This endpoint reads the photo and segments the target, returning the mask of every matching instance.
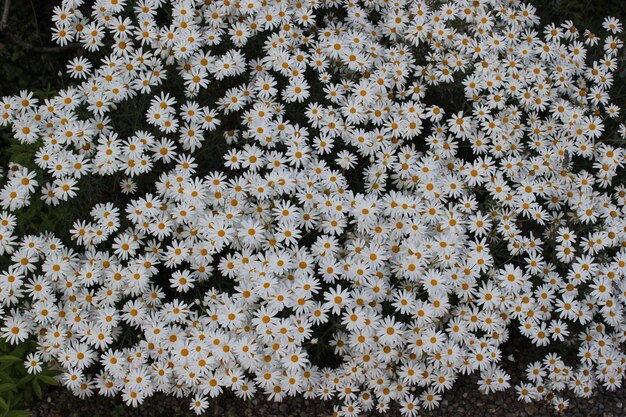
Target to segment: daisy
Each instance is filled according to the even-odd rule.
[[[196,413],[197,415],[201,415],[209,406],[209,404],[208,400],[204,397],[200,395],[196,395],[191,401],[190,409]]]
[[[420,395],[420,399],[422,403],[422,407],[428,410],[432,410],[438,406],[441,400],[441,395],[437,394],[434,390],[430,389],[425,391]]]
[[[42,372],[42,364],[41,359],[39,354],[35,353],[30,353],[26,356],[26,360],[24,361],[24,365],[26,369],[29,374],[37,374]]]
[[[26,320],[18,316],[9,315],[9,316],[5,318],[3,327],[0,329],[2,332],[2,337],[6,340],[11,344],[16,344],[22,342],[27,339],[30,331],[30,326]]]
[[[195,279],[186,271],[176,271],[171,275],[170,281],[171,287],[175,290],[183,293],[187,292],[194,287],[194,283]]]

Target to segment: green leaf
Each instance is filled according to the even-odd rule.
[[[14,379],[6,372],[0,369],[0,382],[13,382]]]
[[[37,378],[34,378],[32,384],[33,390],[36,396],[40,399],[42,398],[42,390]]]
[[[20,362],[23,360],[22,359],[16,356],[10,355],[3,355],[1,356],[0,357],[0,370],[4,370],[10,367],[16,363]]]
[[[2,383],[4,384],[0,384],[0,393],[10,391],[16,388],[15,384],[11,383]]]
[[[20,379],[17,384],[17,386],[21,388],[23,387],[32,380],[34,379],[34,375],[30,374],[28,374]]]
[[[20,361],[25,355],[27,347],[25,343],[21,343],[23,344],[20,344],[12,351],[10,355],[13,356],[20,358]]]
[[[11,158],[12,162],[17,163],[21,165],[26,165],[31,159],[31,155],[27,153],[21,153],[17,154],[14,154]]]
[[[0,363],[12,363],[17,362],[22,360],[21,358],[13,355],[4,355],[0,356]]]
[[[29,410],[13,410],[6,414],[6,417],[30,417],[31,413]]]
[[[52,369],[48,368],[44,370],[44,374],[53,377],[58,376],[63,374],[64,372],[58,369]]]
[[[6,413],[9,409],[9,405],[1,396],[0,399],[0,408],[2,408]]]
[[[57,386],[59,386],[59,382],[55,379],[48,375],[44,374],[39,374],[37,378],[38,378],[38,380],[48,385]]]

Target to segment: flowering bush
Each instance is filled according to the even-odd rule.
[[[0,274],[0,296],[4,313],[2,335],[11,344],[35,337],[39,346],[30,363],[50,362],[63,371],[62,383],[78,396],[119,394],[133,407],[157,391],[191,398],[191,408],[200,414],[226,389],[245,399],[260,391],[275,401],[293,395],[339,400],[335,414],[351,416],[373,408],[384,413],[394,401],[406,417],[436,406],[460,374],[479,373],[479,389],[486,393],[510,388],[510,377],[500,366],[503,346],[512,330],[520,332],[544,357],[528,366],[527,380],[514,387],[520,401],[549,400],[558,410],[567,407],[564,390],[585,397],[600,385],[610,390],[621,386],[626,366],[624,308],[626,304],[626,188],[620,184],[626,154],[617,144],[626,134],[609,94],[621,46],[621,24],[611,17],[604,20],[605,38],[577,30],[572,22],[540,28],[534,7],[517,1],[495,0],[416,1],[254,0],[64,0],[54,13],[54,40],[60,45],[78,41],[86,53],[69,61],[68,72],[76,84],[41,102],[26,92],[0,101],[0,120],[21,143],[37,147],[31,164],[11,165],[0,193],[0,254],[8,254],[11,264]],[[50,233],[17,235],[18,214],[35,199],[60,210],[95,180],[121,187],[74,222],[67,242]],[[314,354],[330,344],[337,364],[322,364]],[[132,108],[142,116],[130,129],[124,119]]]

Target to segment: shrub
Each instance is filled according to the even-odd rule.
[[[486,393],[510,388],[510,376],[500,367],[502,348],[512,330],[519,331],[542,357],[528,366],[526,380],[515,387],[520,401],[548,400],[559,410],[568,406],[563,391],[589,397],[598,384],[610,390],[621,386],[625,364],[626,236],[623,140],[626,130],[618,121],[619,108],[609,100],[623,30],[617,19],[605,18],[603,38],[568,23],[539,27],[534,7],[517,1],[377,1],[139,0],[65,0],[55,9],[53,37],[61,46],[78,41],[85,52],[69,61],[68,73],[77,83],[40,102],[29,92],[2,99],[0,118],[21,144],[33,150],[33,159],[9,167],[1,193],[0,250],[11,258],[0,278],[0,297],[5,311],[2,335],[13,345],[36,336],[40,358],[58,364],[64,385],[79,396],[120,394],[133,407],[157,391],[191,398],[191,408],[200,414],[226,388],[245,399],[260,391],[275,401],[293,395],[337,400],[336,415],[352,416],[367,410],[386,411],[393,401],[407,417],[436,406],[461,374],[479,373],[479,389]],[[18,233],[20,214],[37,200],[60,212],[90,203],[70,227],[58,223],[47,233]]]
[[[32,341],[24,342],[12,349],[2,340],[0,346],[0,417],[28,417],[31,413],[22,407],[31,402],[36,398],[41,399],[43,394],[42,385],[58,385],[58,381],[54,377],[59,373],[49,369],[46,365],[42,364],[38,353],[27,353],[34,348]]]

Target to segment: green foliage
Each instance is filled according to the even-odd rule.
[[[557,25],[566,20],[572,20],[581,30],[588,29],[596,33],[600,33],[603,20],[607,16],[613,16],[623,20],[625,11],[623,2],[608,0],[551,0],[531,1],[528,2],[537,7],[538,14],[544,23],[554,22]]]
[[[54,45],[51,40],[51,21],[52,9],[61,2],[54,0],[13,0],[9,11],[6,32],[11,33],[11,38],[0,32],[0,96],[15,94],[22,90],[61,86],[64,82],[60,73],[64,72],[66,60],[76,51],[61,51],[57,53],[36,53],[15,42],[16,38],[20,42],[36,47],[45,47]],[[0,1],[0,6],[4,6],[4,1]]]
[[[38,374],[29,374],[24,365],[24,361],[28,352],[35,347],[35,342],[31,341],[23,343],[15,347],[7,344],[4,340],[0,340],[0,417],[28,417],[31,412],[25,408],[36,398],[42,400],[44,387],[48,385],[53,386],[59,386],[58,381],[53,377],[60,373],[44,365],[42,372]]]

